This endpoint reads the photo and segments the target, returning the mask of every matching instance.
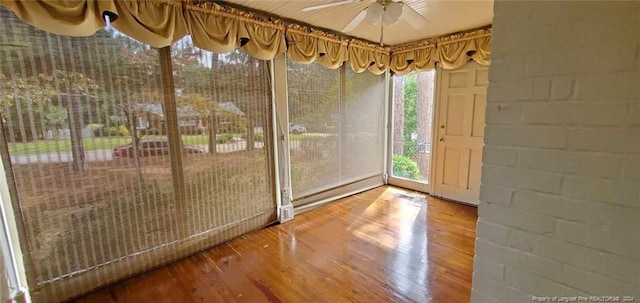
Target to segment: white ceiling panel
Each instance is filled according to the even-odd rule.
[[[430,21],[425,28],[417,30],[401,17],[399,21],[391,25],[385,25],[384,36],[384,44],[389,45],[396,45],[440,36],[451,33],[477,28],[491,24],[493,16],[493,0],[405,0],[404,2]],[[313,1],[295,0],[291,1],[275,0],[228,0],[227,2],[276,15],[287,19],[296,20],[315,26],[339,32],[361,11],[375,1],[368,0],[307,12],[300,11],[305,7],[332,2],[336,0],[321,0]],[[380,25],[373,25],[364,21],[352,31],[346,34],[371,41],[379,41],[381,32]]]

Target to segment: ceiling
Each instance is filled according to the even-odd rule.
[[[385,25],[384,38],[384,45],[396,45],[440,36],[451,33],[477,28],[491,24],[493,16],[493,0],[405,0],[404,2],[430,21],[426,27],[421,29],[415,29],[401,17],[399,21],[391,25]],[[332,31],[339,32],[361,11],[373,2],[373,0],[367,0],[309,12],[302,12],[301,9],[308,6],[332,2],[336,0],[318,0],[314,1],[300,0],[285,1],[281,0],[227,0],[227,2],[276,15],[287,19],[296,20],[316,27],[328,29]],[[346,34],[371,41],[380,42],[380,25],[373,25],[364,21],[352,31]]]

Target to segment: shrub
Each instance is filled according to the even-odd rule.
[[[117,131],[119,136],[129,136],[130,134],[130,133],[127,127],[123,125],[119,125]]]
[[[216,144],[222,144],[230,142],[233,140],[233,136],[232,134],[228,134],[225,133],[221,134],[217,134],[216,137]]]
[[[394,176],[416,180],[420,179],[421,177],[417,163],[416,163],[409,158],[399,155],[393,155],[393,172]]]
[[[220,120],[223,121],[219,126],[219,130],[222,132],[241,133],[247,133],[247,127],[243,117],[229,112],[222,111],[220,114]]]
[[[261,132],[255,132],[254,135],[254,140],[258,142],[263,142],[264,140],[264,134]]]
[[[105,132],[110,136],[128,136],[131,134],[130,133],[126,126],[122,125],[118,126],[119,127],[113,126],[109,127],[107,132]],[[102,134],[103,135],[105,134],[104,130]]]
[[[105,134],[108,136],[118,136],[118,131],[117,127],[113,126],[106,128],[106,132],[103,132],[103,136]]]
[[[410,140],[410,138],[405,138],[403,146],[404,156],[408,158],[415,158],[417,155],[417,142],[413,140]]]
[[[261,132],[255,132],[254,135],[254,141],[259,142],[263,142],[264,138],[264,134]],[[246,140],[248,134],[244,133],[240,136],[241,139]]]

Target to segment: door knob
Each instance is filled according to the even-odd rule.
[[[445,125],[441,125],[440,128],[443,129],[445,128]]]
[[[445,142],[444,137],[441,137],[439,140],[440,142],[444,142],[444,140]]]

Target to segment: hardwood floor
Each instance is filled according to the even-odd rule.
[[[468,302],[470,297],[477,208],[440,200],[402,189],[384,186],[366,192],[342,199],[300,215],[290,222],[253,232],[193,256],[133,278],[81,298],[75,302],[327,302]]]

